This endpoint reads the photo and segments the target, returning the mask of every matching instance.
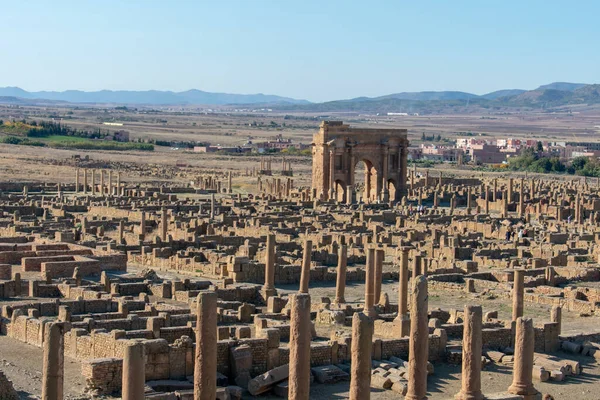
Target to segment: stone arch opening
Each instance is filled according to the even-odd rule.
[[[357,198],[360,197],[364,203],[371,203],[377,200],[377,188],[378,172],[371,161],[365,158],[359,158],[354,168],[354,183],[355,191],[357,194]]]
[[[352,128],[340,121],[322,121],[318,132],[313,136],[312,149],[313,158],[312,173],[312,184],[313,196],[324,200],[339,201],[349,197],[348,192],[350,188],[354,199],[369,203],[395,201],[406,192],[407,156],[408,142],[406,129],[388,129]],[[389,191],[390,186],[394,190],[391,197]]]

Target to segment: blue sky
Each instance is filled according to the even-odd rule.
[[[0,0],[0,86],[18,86],[29,91],[78,89],[83,90],[183,90],[192,89],[236,93],[267,93],[318,101],[389,94],[402,91],[459,90],[480,94],[504,88],[530,89],[555,81],[600,83],[600,1],[476,0],[430,1],[242,0],[238,1],[134,0],[38,0],[18,1]]]

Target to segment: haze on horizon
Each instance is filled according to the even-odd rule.
[[[171,3],[155,0],[85,2],[70,0],[55,2],[33,1],[4,4],[0,34],[5,39],[0,46],[4,59],[0,66],[0,86],[17,86],[30,91],[53,90],[161,90],[184,91],[190,89],[230,93],[263,93],[317,101],[377,96],[406,91],[453,90],[482,94],[502,89],[532,89],[543,84],[558,81],[597,83],[600,69],[600,53],[596,52],[600,31],[596,17],[600,11],[600,3],[589,0],[579,1],[576,7],[557,1],[507,1],[494,3],[469,0],[458,2],[433,1],[426,5],[420,2],[376,1],[367,4],[360,1],[320,1],[287,2],[265,1],[247,2],[242,0],[222,2],[184,0]]]

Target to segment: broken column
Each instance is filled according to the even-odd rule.
[[[482,350],[482,306],[466,305],[464,309],[463,337],[462,348],[462,372],[461,377],[462,381],[461,390],[454,398],[458,400],[478,400],[483,399],[481,388],[481,372]]]
[[[522,217],[524,214],[524,180],[522,177],[521,179],[519,191],[519,215]]]
[[[409,348],[408,373],[408,390],[405,399],[410,400],[421,400],[426,399],[427,389],[427,366],[429,346],[428,307],[427,279],[423,276],[418,276],[415,281],[412,287],[411,300],[411,310],[410,315],[411,319]]]
[[[512,322],[523,316],[524,287],[524,270],[519,269],[514,271],[513,286],[513,291],[512,295],[513,299]]]
[[[276,295],[276,290],[274,286],[275,264],[275,235],[270,233],[267,237],[266,246],[265,269],[265,283],[262,289],[264,300],[266,301],[268,297]]]
[[[337,268],[336,287],[336,291],[335,304],[341,304],[345,303],[345,295],[344,295],[346,283],[347,257],[347,249],[346,245],[341,245],[338,251],[338,263]]]
[[[368,316],[374,318],[377,316],[374,307],[374,291],[375,267],[374,262],[375,264],[375,249],[371,247],[367,249],[366,262],[365,296],[364,313]]]
[[[308,293],[310,277],[310,270],[312,250],[312,241],[307,239],[304,243],[303,256],[301,270],[301,274],[299,292],[302,293]]]
[[[123,244],[124,240],[124,221],[122,220],[119,221],[118,232],[118,243],[119,245]]]
[[[537,392],[532,383],[532,373],[534,358],[534,329],[532,319],[520,317],[516,321],[516,330],[514,354],[513,380],[511,385],[508,389],[508,393],[523,396],[524,399],[534,399]]]
[[[122,384],[122,400],[144,400],[145,396],[145,373],[144,344],[141,342],[134,342],[127,345],[125,349],[123,361]]]
[[[311,330],[312,326],[311,321],[311,302],[310,295],[306,293],[300,293],[290,296],[291,305],[290,328],[289,363],[289,375],[288,398],[292,400],[309,399],[311,369],[310,371],[311,357],[310,345],[312,336]]]
[[[145,236],[146,228],[145,212],[143,211],[141,212],[140,227],[140,235],[142,235],[142,239]]]
[[[55,322],[53,323],[48,323],[45,327],[43,347],[43,365],[42,388],[42,400],[63,400],[64,370],[64,324]]]
[[[168,227],[168,219],[167,210],[164,206],[161,211],[162,216],[161,219],[161,241],[166,243],[167,239]]]
[[[410,318],[408,312],[408,297],[409,287],[408,283],[409,281],[408,262],[410,247],[405,246],[401,248],[400,262],[399,281],[398,293],[399,297],[398,304],[398,314],[395,320],[396,324],[400,324],[400,336],[403,337],[408,336],[410,332]]]
[[[212,220],[215,216],[215,197],[214,193],[211,193],[210,213],[210,217]]]
[[[216,396],[217,366],[217,302],[218,298],[216,292],[201,292],[197,298],[196,348],[194,376],[194,400],[214,400]]]
[[[372,363],[371,356],[373,346],[372,339],[374,328],[374,321],[364,313],[354,313],[352,321],[351,367],[351,376],[349,396],[350,400],[367,400],[370,398],[371,366]]]
[[[558,334],[562,333],[561,332],[561,326],[562,310],[561,306],[556,305],[552,307],[551,312],[551,322],[559,324],[558,325]]]
[[[375,252],[375,269],[374,274],[375,272],[374,287],[374,301],[378,303],[380,300],[381,295],[382,279],[382,272],[383,264],[385,253],[383,249],[378,248]]]

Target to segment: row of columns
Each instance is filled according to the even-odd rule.
[[[105,186],[105,170],[100,170],[99,194],[102,195],[107,194],[112,197],[113,193],[113,174],[112,170],[108,170],[108,182]],[[85,195],[88,191],[88,169],[83,169],[83,182],[80,184],[80,171],[78,167],[76,170],[75,183],[75,193],[80,193],[80,187]],[[91,173],[91,194],[93,195],[97,194],[97,189],[95,180],[96,172],[92,168]],[[120,195],[121,185],[121,173],[117,171],[116,190],[118,195]]]

